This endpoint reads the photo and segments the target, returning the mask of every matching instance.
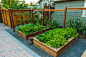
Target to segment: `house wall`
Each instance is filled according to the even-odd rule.
[[[53,3],[49,1],[51,0],[42,0],[39,4],[40,7],[43,8],[45,7],[42,7],[42,2],[48,2],[49,5],[54,6],[51,4]]]
[[[70,1],[66,2],[63,2],[55,3],[55,9],[65,9],[65,6],[70,7],[84,7],[84,2],[86,1]],[[81,17],[82,21],[83,19],[83,21],[86,25],[86,18],[84,17],[82,17],[80,16],[82,16],[83,12],[83,10],[68,10],[67,13],[66,18],[66,22],[70,17],[76,19],[78,16],[79,18]],[[63,26],[64,13],[65,12],[55,12],[51,14],[51,19],[54,20],[55,19],[60,21],[60,26]]]

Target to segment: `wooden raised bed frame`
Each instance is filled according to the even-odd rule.
[[[39,48],[43,50],[49,54],[55,57],[57,57],[69,47],[75,42],[77,41],[78,37],[76,38],[73,37],[69,39],[69,41],[65,43],[66,44],[58,48],[54,48],[49,46],[44,43],[39,41],[39,40],[34,37],[33,40],[33,44]]]
[[[50,28],[46,28],[44,29],[43,29],[39,31],[34,32],[26,35],[23,33],[19,31],[17,31],[17,35],[26,40],[28,40],[28,37],[34,36],[33,37],[40,34],[44,33],[46,31],[50,30]]]

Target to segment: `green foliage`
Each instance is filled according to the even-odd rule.
[[[86,26],[82,26],[84,27],[81,27],[82,32],[86,37]]]
[[[40,14],[36,13],[33,15],[34,19],[34,24],[39,23],[41,26],[42,24],[42,19],[39,19],[39,15]],[[32,24],[32,15],[30,19],[29,17],[29,19]]]
[[[69,18],[69,20],[67,20],[67,26],[71,28],[76,28],[74,29],[80,30],[81,26],[82,28],[83,23],[81,19],[81,18],[76,17],[78,18],[75,19]]]
[[[79,32],[79,33],[83,33],[86,37],[86,27],[83,23],[81,19],[81,18],[76,17],[78,18],[74,19],[70,18],[67,22],[67,25],[68,27],[77,29]]]
[[[15,9],[21,9],[19,8],[24,9],[25,9],[25,7],[29,6],[27,5],[26,5],[24,0],[23,1],[15,0],[1,0],[1,3],[4,5],[0,8],[4,9],[2,8],[10,9],[8,8]]]
[[[53,29],[60,27],[59,26],[59,21],[55,20],[52,20],[51,22],[47,19],[45,19],[45,22],[47,26],[52,28]]]
[[[39,14],[37,13],[35,14],[34,15],[34,23],[35,25],[38,21],[39,24],[42,24],[42,19],[39,19]]]
[[[40,25],[37,23],[36,23],[35,27],[34,24],[28,23],[30,24],[20,25],[17,27],[17,30],[22,32],[26,35],[30,33],[31,33],[42,30],[43,29],[48,27]]]
[[[37,36],[36,37],[39,41],[43,42],[50,46],[55,48],[60,47],[60,46],[65,44],[65,42],[67,42],[69,38],[73,37],[77,37],[78,33],[77,35],[77,30],[76,29],[68,28],[63,28],[65,29],[59,28],[55,28],[57,29],[47,31],[45,32],[46,33],[40,34]]]

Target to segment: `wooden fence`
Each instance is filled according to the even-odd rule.
[[[8,13],[10,13],[6,15],[7,10],[0,10],[2,15],[3,23],[5,24],[14,29],[13,30],[15,33],[15,28],[14,24],[13,13],[16,11],[21,11],[21,12],[25,11],[29,11],[31,15],[31,12],[36,11],[42,11],[42,25],[44,25],[44,12],[46,11],[50,11],[48,12],[53,11],[64,12],[64,17],[63,24],[63,28],[65,28],[66,15],[67,10],[86,10],[86,7],[79,7],[75,8],[77,7],[73,8],[67,8],[67,6],[65,6],[65,9],[28,9],[24,10],[20,9],[16,10],[8,9]],[[33,16],[34,14],[32,12],[32,23],[34,23],[34,17]],[[10,24],[10,26],[8,25],[9,24]],[[5,13],[5,14],[4,15],[4,13]],[[22,19],[22,16],[21,17]],[[30,17],[31,17],[31,16],[30,15]],[[50,17],[49,16],[49,18],[50,18]],[[7,21],[8,19],[8,22]],[[9,22],[10,22],[11,23],[9,23]]]

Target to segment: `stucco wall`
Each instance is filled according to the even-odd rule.
[[[84,7],[84,1],[70,1],[66,2],[63,2],[55,3],[55,9],[64,9],[66,7],[64,6],[71,7]],[[66,18],[66,22],[68,18],[69,19],[71,17],[75,19],[75,18],[80,17],[82,18],[80,19],[82,19],[85,24],[86,22],[86,18],[85,17],[81,17],[82,16],[83,12],[83,10],[68,10],[67,13]],[[54,19],[52,20],[57,19],[55,20],[60,20],[60,26],[63,26],[64,13],[65,12],[55,12],[51,14],[51,19]]]

